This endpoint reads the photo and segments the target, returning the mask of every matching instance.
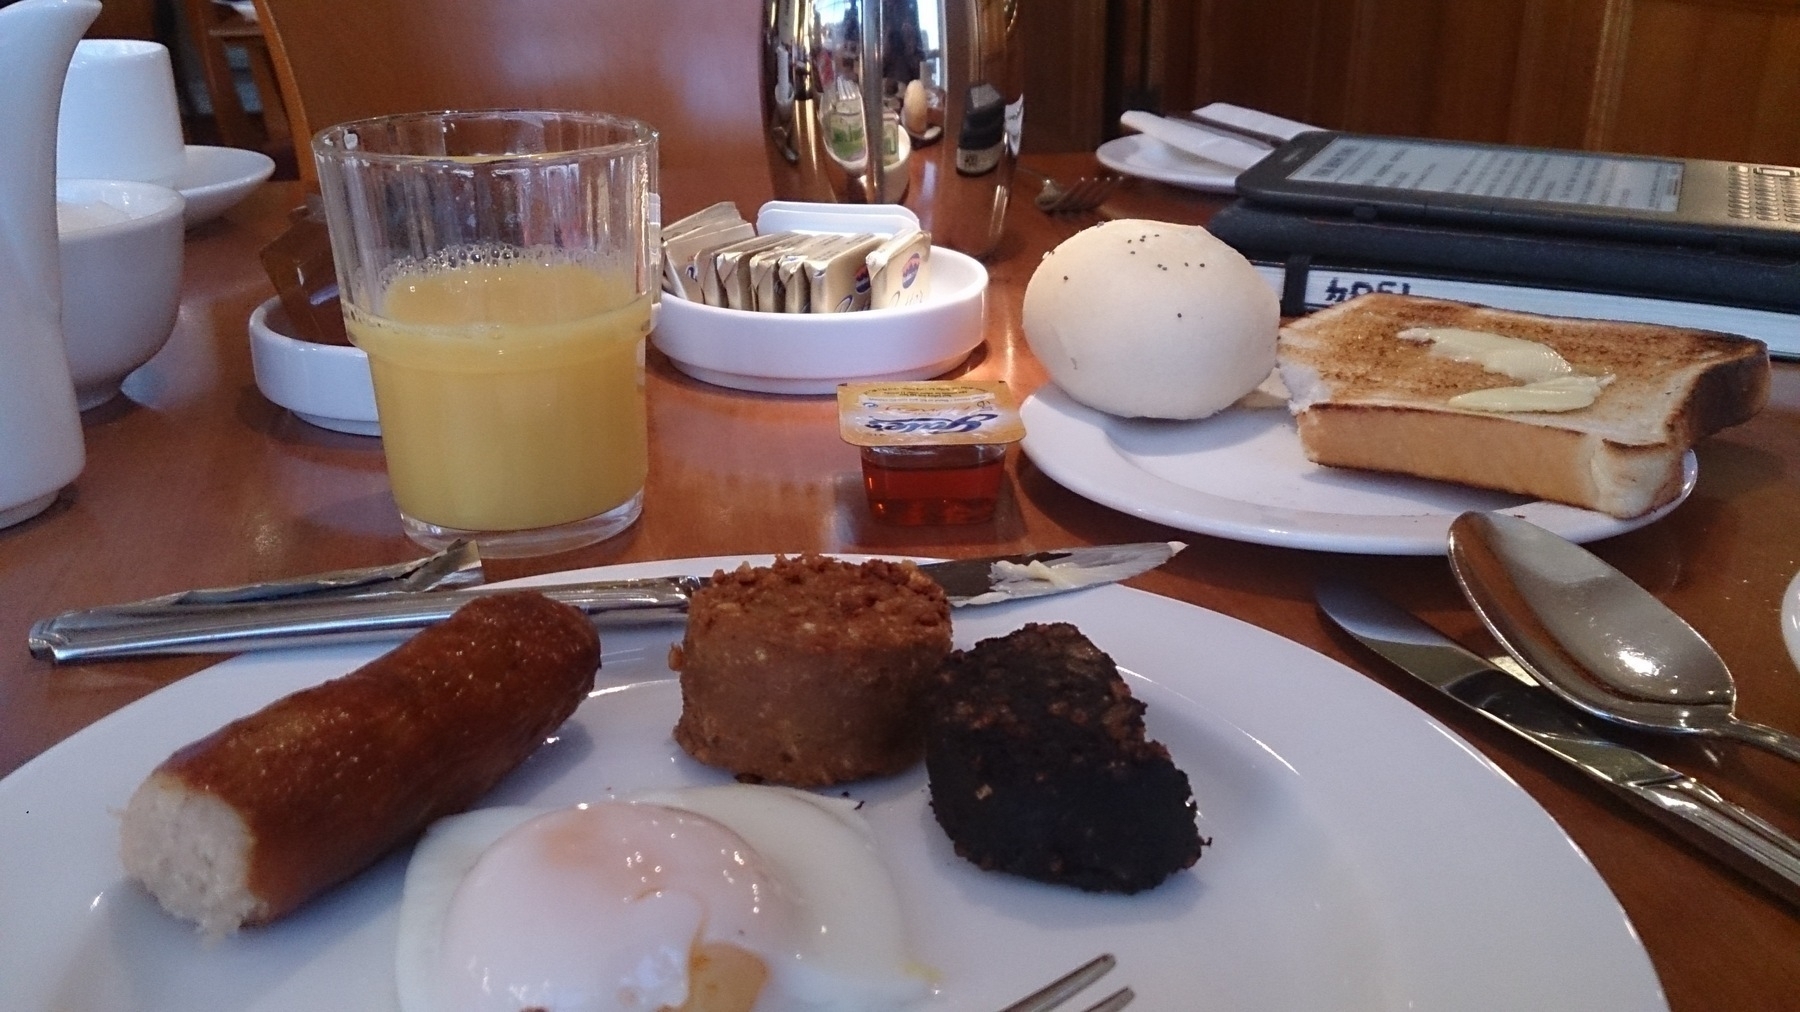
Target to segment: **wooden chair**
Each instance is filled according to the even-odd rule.
[[[574,108],[638,117],[658,129],[664,217],[668,221],[718,200],[733,200],[747,216],[773,195],[763,146],[759,98],[761,5],[752,0],[668,0],[655,4],[628,0],[360,0],[255,0],[286,101],[303,180],[316,187],[316,170],[307,145],[319,129],[351,119],[394,112],[505,107]]]
[[[259,150],[279,157],[292,147],[288,119],[261,26],[215,0],[185,0],[184,14],[203,75],[219,143],[229,146]],[[248,112],[238,92],[229,54],[234,49],[244,50],[262,108],[260,122]]]

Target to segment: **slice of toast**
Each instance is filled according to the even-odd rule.
[[[1319,464],[1400,473],[1513,492],[1629,518],[1651,511],[1679,495],[1684,451],[1706,435],[1750,419],[1767,401],[1770,379],[1767,349],[1758,341],[1713,332],[1642,324],[1541,316],[1450,301],[1374,292],[1301,318],[1280,329],[1278,364],[1306,455]],[[1399,338],[1402,329],[1450,326],[1539,342],[1557,351],[1577,372],[1611,377],[1590,406],[1570,411],[1493,412],[1452,407],[1448,398],[1467,391],[1516,385],[1518,381],[1477,364],[1432,354],[1430,343]]]

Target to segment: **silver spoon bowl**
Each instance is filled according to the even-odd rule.
[[[1735,739],[1800,762],[1800,737],[1734,716],[1735,688],[1729,669],[1703,637],[1657,598],[1587,550],[1528,522],[1501,513],[1463,513],[1450,526],[1448,556],[1458,583],[1486,627],[1535,679],[1573,705],[1602,718],[1645,730],[1695,734]]]

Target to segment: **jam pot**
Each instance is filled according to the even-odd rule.
[[[860,448],[863,482],[871,513],[877,520],[900,525],[980,523],[992,518],[997,503],[1008,447],[1024,435],[1014,396],[1002,381],[949,380],[941,381],[847,383],[838,388],[841,437]]]

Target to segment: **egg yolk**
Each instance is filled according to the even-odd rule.
[[[742,1012],[755,1004],[774,958],[793,949],[796,904],[745,841],[720,823],[696,814],[650,804],[601,803],[542,815],[515,828],[486,851],[457,888],[443,930],[440,967],[449,1009],[464,1012],[518,1012],[529,1008],[555,1012],[674,1012]]]

